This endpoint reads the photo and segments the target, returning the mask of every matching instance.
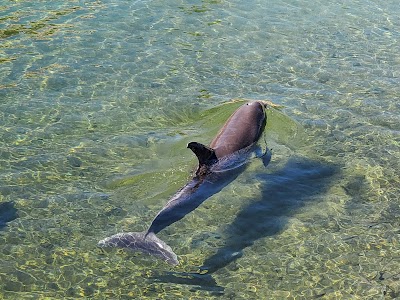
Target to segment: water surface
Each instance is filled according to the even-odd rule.
[[[77,298],[199,299],[210,298],[233,299],[309,299],[314,298],[393,299],[400,296],[400,255],[399,251],[400,181],[400,9],[397,1],[362,0],[358,1],[226,1],[222,0],[186,1],[3,1],[0,7],[0,297],[8,299]],[[240,103],[229,103],[230,99],[268,99],[285,107],[282,111],[269,110],[265,140],[274,153],[267,169],[257,159],[228,187],[208,200],[197,210],[159,234],[178,254],[181,264],[175,269],[153,258],[121,251],[104,252],[96,247],[97,241],[116,232],[145,230],[154,216],[172,194],[186,182],[197,161],[185,146],[190,141],[208,143],[221,125]]]

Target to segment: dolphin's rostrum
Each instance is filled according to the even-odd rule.
[[[139,251],[156,256],[173,265],[179,264],[177,256],[167,244],[155,235],[168,226],[176,222],[195,209],[208,198],[219,191],[237,177],[244,169],[252,154],[257,148],[256,144],[263,132],[266,124],[265,103],[261,101],[251,101],[238,108],[230,117],[210,144],[206,146],[196,142],[191,142],[187,145],[195,154],[199,160],[199,164],[193,178],[169,200],[153,220],[148,230],[144,232],[119,233],[102,240],[97,244],[101,247],[114,247],[127,248],[134,251]],[[263,155],[264,166],[268,164],[269,155]]]

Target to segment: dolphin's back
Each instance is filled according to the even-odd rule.
[[[239,150],[247,147],[258,141],[262,133],[266,123],[265,106],[261,101],[253,101],[239,107],[226,122],[217,135],[210,144],[210,146],[215,152],[218,159],[231,154]]]

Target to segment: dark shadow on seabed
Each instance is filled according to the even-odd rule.
[[[234,221],[228,225],[226,232],[228,236],[224,247],[220,248],[214,255],[206,259],[199,273],[190,273],[168,272],[155,275],[151,278],[159,282],[163,282],[193,285],[198,289],[207,290],[219,294],[223,293],[223,287],[218,286],[211,274],[224,267],[242,256],[243,250],[251,245],[258,239],[277,234],[285,229],[287,217],[293,216],[299,209],[314,199],[316,195],[323,194],[330,188],[334,176],[339,172],[338,166],[300,158],[291,158],[281,171],[271,174],[259,174],[258,177],[262,183],[262,194],[259,201],[251,203],[240,211]]]
[[[17,218],[18,217],[17,210],[14,206],[14,203],[12,202],[2,202],[4,203],[0,203],[0,230],[6,226],[8,222],[9,222]]]

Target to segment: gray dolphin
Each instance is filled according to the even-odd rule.
[[[252,154],[260,149],[256,145],[264,130],[266,123],[266,116],[265,111],[266,103],[262,101],[253,101],[240,106],[228,119],[217,135],[208,146],[195,142],[190,142],[187,147],[193,151],[198,158],[199,164],[193,178],[170,199],[153,220],[148,230],[144,232],[137,232],[119,233],[99,241],[98,246],[103,247],[120,247],[153,255],[162,259],[173,266],[179,264],[177,256],[167,244],[155,235],[168,226],[183,218],[187,214],[191,212],[212,195],[217,193],[236,178],[245,168]],[[262,155],[264,165],[266,166],[270,159],[268,148],[266,153]]]

